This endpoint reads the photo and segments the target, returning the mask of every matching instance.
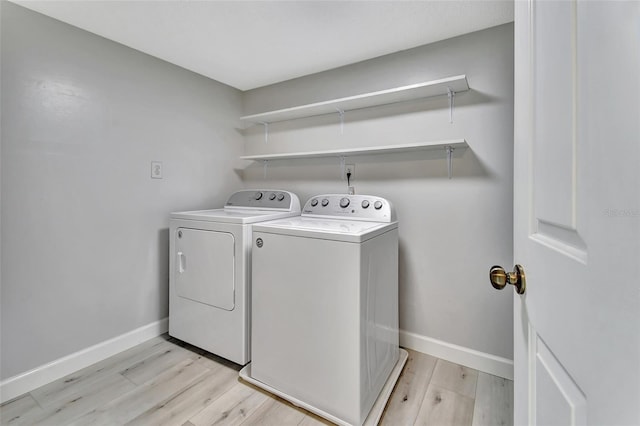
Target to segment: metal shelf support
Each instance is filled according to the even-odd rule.
[[[449,122],[453,124],[453,111],[454,105],[455,91],[453,91],[449,86],[447,89],[449,101]]]
[[[447,157],[447,165],[448,179],[452,179],[452,155],[454,148],[451,146],[446,146],[445,149]]]

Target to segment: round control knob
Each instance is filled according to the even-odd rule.
[[[350,202],[351,201],[347,198],[345,197],[340,200],[340,207],[345,208],[349,206]]]
[[[276,194],[275,193],[271,193],[269,196],[270,201],[271,200],[274,200],[276,198]]]
[[[280,193],[277,196],[277,200],[280,201],[284,200],[285,196],[284,194]]]
[[[321,203],[323,207],[325,207],[329,204],[329,200],[327,199],[323,199]]]
[[[377,210],[381,209],[383,205],[384,204],[380,201],[376,201],[374,204],[374,208]]]
[[[362,208],[366,209],[370,206],[370,202],[367,200],[363,200],[361,204]]]
[[[263,197],[263,193],[261,192],[256,192],[254,196],[255,200],[259,200]]]
[[[314,198],[313,200],[312,198],[310,205],[311,203],[312,208],[313,207],[317,206],[318,202],[318,200]]]

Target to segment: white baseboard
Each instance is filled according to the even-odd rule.
[[[162,334],[168,332],[168,317],[160,320],[74,353],[0,382],[0,403],[8,401],[18,396],[93,364]]]
[[[121,352],[168,331],[168,317],[77,352],[8,379],[0,383],[0,404],[25,393]],[[411,349],[466,366],[486,373],[513,380],[513,361],[508,359],[485,353],[406,331],[400,330],[400,345],[407,348]]]
[[[508,379],[513,381],[513,360],[500,357],[442,341],[413,333],[407,331],[401,330],[399,338],[401,347],[408,348],[481,371],[490,374]]]

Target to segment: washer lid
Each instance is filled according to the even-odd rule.
[[[299,215],[299,212],[265,210],[243,209],[231,209],[227,208],[225,209],[201,210],[197,211],[175,212],[170,214],[170,219],[181,219],[214,222],[245,224],[249,224]]]
[[[390,230],[397,228],[398,222],[385,223],[365,221],[354,221],[335,219],[325,219],[313,217],[307,217],[297,216],[284,219],[281,219],[259,224],[253,227],[254,232],[261,232],[284,235],[300,236],[303,237],[359,243],[365,241]]]

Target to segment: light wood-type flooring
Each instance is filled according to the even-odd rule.
[[[238,378],[239,366],[169,337],[163,335],[23,395],[0,406],[0,425],[166,425],[189,426],[220,425],[321,425],[330,423],[244,382]],[[512,425],[512,382],[420,353],[409,350],[409,359],[388,403],[381,421],[381,425]]]

